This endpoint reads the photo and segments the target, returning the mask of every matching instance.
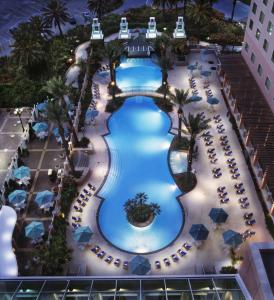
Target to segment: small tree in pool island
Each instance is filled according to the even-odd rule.
[[[132,224],[136,226],[143,227],[148,225],[151,223],[155,216],[160,214],[161,210],[159,205],[155,203],[147,203],[148,197],[145,193],[137,193],[135,197],[133,199],[129,199],[125,202],[124,206],[124,210],[126,214],[128,221]]]

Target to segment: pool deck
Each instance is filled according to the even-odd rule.
[[[229,248],[223,242],[222,234],[225,230],[230,229],[243,233],[247,228],[256,231],[256,235],[248,240],[254,242],[267,242],[272,240],[265,227],[264,216],[247,166],[238,140],[226,115],[227,111],[221,92],[221,88],[217,74],[214,70],[210,80],[210,87],[215,98],[220,99],[220,103],[214,108],[214,114],[207,104],[203,84],[203,78],[194,72],[199,95],[203,97],[202,101],[185,106],[184,111],[186,115],[190,110],[194,113],[204,111],[208,117],[212,117],[215,113],[220,113],[232,151],[241,175],[238,180],[232,180],[226,162],[226,158],[219,141],[219,135],[216,129],[216,124],[212,121],[210,130],[214,137],[212,146],[216,149],[218,161],[216,165],[222,169],[222,176],[217,179],[213,178],[211,170],[215,165],[210,164],[206,151],[207,147],[202,139],[197,140],[199,151],[198,159],[193,161],[193,167],[196,171],[198,183],[194,190],[179,198],[185,210],[185,225],[178,239],[170,246],[156,253],[147,255],[152,265],[151,274],[201,274],[202,266],[207,267],[215,266],[218,271],[221,266],[231,264],[229,256]],[[94,125],[86,126],[85,135],[92,141],[95,151],[90,160],[91,177],[89,181],[98,188],[103,183],[108,170],[108,155],[107,146],[102,136],[107,133],[106,121],[110,114],[104,112],[106,101],[109,97],[107,94],[106,83],[103,79],[93,78],[99,84],[101,97],[98,101],[97,109],[100,113]],[[68,243],[74,248],[72,265],[86,267],[86,275],[126,275],[128,272],[111,264],[109,265],[90,251],[90,247],[83,251],[77,248],[76,244],[72,241],[69,228],[68,237]],[[98,244],[107,254],[122,260],[130,260],[135,256],[119,250],[106,242],[99,232],[96,221],[96,213],[101,200],[94,196],[83,210],[82,216],[82,225],[89,225],[94,233],[91,245]],[[170,255],[177,252],[185,240],[193,244],[193,240],[189,234],[191,224],[203,223],[210,232],[207,240],[201,245],[194,245],[185,257],[179,259],[177,263],[171,262],[171,267],[165,267],[162,261],[166,256],[171,260]],[[178,88],[189,89],[188,81],[189,73],[186,67],[179,66],[169,72],[169,83],[172,88]],[[227,222],[217,230],[208,215],[212,207],[223,207],[229,215]],[[250,209],[241,209],[233,185],[237,182],[243,182],[246,191],[244,195],[248,197],[250,204]],[[220,205],[216,189],[225,184],[230,199],[229,203]],[[243,215],[246,211],[254,213],[256,224],[252,227],[245,226]],[[189,56],[189,64],[197,61],[203,65],[203,71],[212,66],[205,62],[201,62],[199,54],[194,53]],[[177,132],[177,119],[176,110],[170,114],[173,121],[173,133]],[[155,260],[160,260],[162,265],[161,270],[156,270],[154,264]],[[214,61],[216,67],[216,58],[210,54],[206,59]],[[239,254],[243,253],[247,242],[239,248]],[[73,216],[79,213],[72,212]]]

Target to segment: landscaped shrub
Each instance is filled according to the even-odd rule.
[[[220,271],[221,274],[234,274],[238,273],[238,270],[233,266],[223,266]]]
[[[86,137],[82,137],[78,144],[77,143],[77,147],[82,148],[87,148],[90,142],[90,140]]]
[[[61,205],[61,211],[64,213],[65,217],[66,217],[70,210],[71,204],[77,194],[77,185],[74,179],[70,176],[67,176],[63,178],[63,185],[61,193],[61,201],[60,199]]]
[[[109,113],[112,113],[118,110],[123,104],[125,100],[125,98],[123,97],[118,97],[114,100],[109,100],[106,106],[105,111]]]

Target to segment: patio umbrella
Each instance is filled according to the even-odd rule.
[[[26,200],[27,196],[27,195],[26,191],[22,190],[17,190],[13,191],[13,192],[9,194],[8,199],[11,204],[16,206],[20,204]]]
[[[193,71],[197,69],[197,66],[195,65],[188,65],[187,68],[188,70]]]
[[[189,232],[192,237],[196,240],[199,241],[206,240],[208,236],[209,232],[207,228],[202,224],[193,224]]]
[[[91,238],[93,234],[89,226],[80,226],[82,227],[78,227],[73,234],[73,239],[79,244],[87,244],[89,243]]]
[[[28,178],[30,178],[30,170],[29,168],[25,166],[22,166],[14,170],[13,175],[16,179],[22,180]]]
[[[187,99],[193,102],[197,102],[202,100],[202,97],[201,97],[197,95],[194,95],[190,97]]]
[[[217,98],[213,97],[211,97],[207,99],[207,102],[211,105],[216,105],[220,102]]]
[[[32,127],[36,134],[38,134],[42,132],[47,132],[48,130],[48,124],[44,122],[39,122],[37,123]]]
[[[207,70],[203,70],[205,71],[201,71],[201,75],[205,77],[207,77],[211,76],[212,72]]]
[[[243,241],[242,236],[241,234],[232,230],[228,230],[223,233],[223,237],[225,244],[227,244],[233,247],[233,248],[237,248]]]
[[[45,230],[44,228],[44,224],[41,222],[34,221],[25,227],[25,236],[33,240],[41,238],[43,235]]]
[[[40,206],[38,207],[41,207],[49,203],[52,203],[54,196],[53,192],[51,192],[47,190],[40,192],[38,192],[35,198],[35,202]]]
[[[54,131],[52,131],[56,138],[60,138],[59,130],[58,127],[56,127],[52,130]],[[66,127],[64,127],[64,132],[65,138],[69,137],[69,129]]]
[[[144,275],[148,273],[151,269],[151,265],[148,259],[143,256],[137,255],[129,262],[129,269],[132,274],[140,275]]]
[[[209,214],[209,216],[212,220],[214,222],[219,224],[220,223],[225,223],[228,217],[228,215],[223,208],[212,208]]]
[[[36,105],[37,110],[41,112],[45,112],[47,109],[47,104],[48,106],[47,102],[43,102]]]
[[[86,112],[85,116],[86,120],[93,120],[94,118],[98,116],[99,112],[98,110],[92,109],[94,110],[88,109]]]

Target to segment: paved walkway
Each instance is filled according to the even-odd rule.
[[[271,241],[271,238],[265,228],[264,216],[250,175],[237,138],[226,115],[227,111],[221,93],[219,81],[215,71],[213,71],[210,86],[214,96],[221,100],[215,109],[215,113],[208,105],[203,87],[203,78],[194,73],[199,93],[204,99],[200,102],[187,105],[184,110],[186,114],[190,111],[194,113],[205,111],[207,117],[211,117],[216,113],[220,114],[230,144],[238,167],[241,174],[239,180],[233,180],[226,163],[226,157],[220,143],[215,123],[211,121],[211,132],[213,136],[213,146],[216,150],[218,161],[216,166],[221,168],[223,175],[218,179],[214,179],[211,171],[214,166],[209,161],[207,154],[207,148],[203,139],[199,138],[197,142],[199,149],[199,156],[192,164],[197,173],[198,184],[194,190],[180,198],[185,212],[185,224],[182,232],[176,241],[169,247],[154,254],[146,255],[152,263],[152,274],[193,274],[202,272],[202,266],[215,266],[218,271],[221,266],[231,264],[229,256],[229,249],[223,242],[222,233],[229,228],[242,233],[248,228],[244,222],[243,215],[246,211],[253,212],[257,224],[251,228],[257,233],[250,241]],[[103,182],[107,173],[109,159],[106,144],[102,136],[107,133],[106,121],[110,114],[104,112],[106,101],[108,97],[105,82],[101,83],[99,77],[93,78],[99,85],[101,96],[97,106],[100,114],[96,121],[96,126],[87,126],[85,134],[93,143],[95,152],[90,161],[91,176],[89,181],[98,188]],[[68,232],[68,243],[75,249],[72,264],[87,266],[87,274],[98,275],[122,275],[128,273],[124,269],[106,263],[91,252],[90,247],[83,251],[79,250],[71,238],[70,232]],[[89,225],[94,232],[92,240],[92,246],[98,244],[109,255],[122,260],[130,260],[134,256],[118,250],[105,241],[97,229],[96,214],[101,200],[94,196],[84,209],[81,215],[83,225]],[[162,270],[156,270],[154,265],[155,259],[162,262],[163,258],[168,257],[179,249],[185,241],[194,242],[188,232],[192,224],[203,223],[210,231],[208,239],[199,247],[194,246],[185,257],[181,258],[178,263],[171,263],[171,267],[166,267],[162,263]],[[189,89],[188,79],[189,75],[186,67],[177,67],[169,72],[169,82],[172,89],[177,88]],[[229,215],[227,222],[217,230],[208,215],[212,207],[223,207]],[[233,186],[237,182],[243,182],[246,191],[244,195],[249,198],[250,206],[249,210],[241,209]],[[199,54],[192,54],[189,59],[191,64],[198,60],[203,66],[203,70],[209,69],[212,65],[216,66],[215,56],[208,56],[207,59],[215,63],[201,62]],[[217,193],[217,186],[226,186],[230,201],[226,204],[220,204]],[[171,114],[174,133],[178,127],[176,110]],[[246,243],[240,247],[239,252],[243,253]],[[79,215],[72,210],[71,215]]]

